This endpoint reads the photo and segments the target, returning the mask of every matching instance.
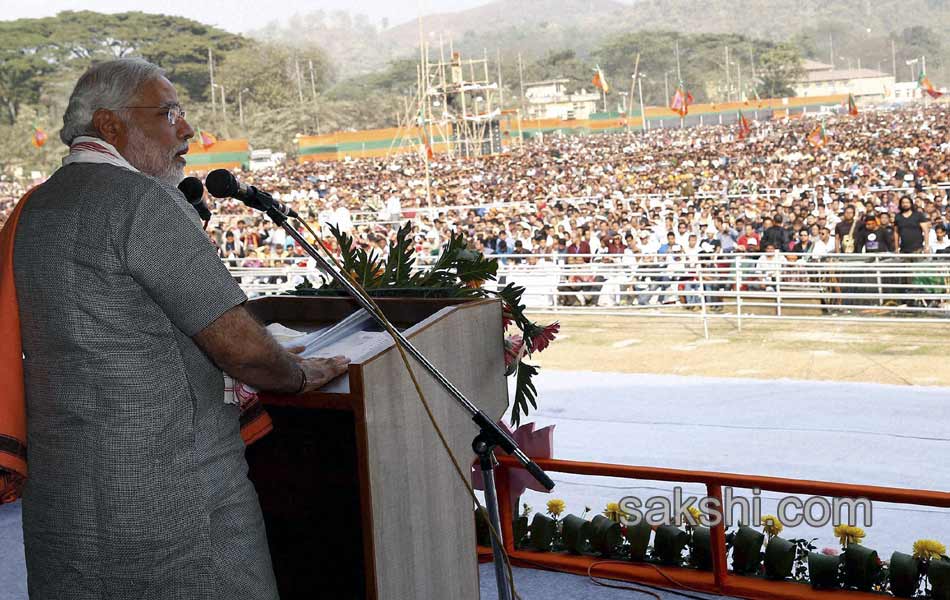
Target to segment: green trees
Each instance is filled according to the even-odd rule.
[[[794,92],[791,86],[793,82],[800,79],[803,75],[803,71],[801,63],[801,57],[797,48],[788,44],[781,44],[764,52],[761,57],[759,72],[760,82],[758,88],[758,92],[761,97],[766,98],[793,96]]]

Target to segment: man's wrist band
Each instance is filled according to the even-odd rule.
[[[307,378],[305,369],[300,366],[301,378],[301,382],[299,388],[293,393],[298,394],[302,393],[305,388],[307,384]]]

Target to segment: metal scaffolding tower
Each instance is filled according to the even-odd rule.
[[[474,157],[502,152],[500,125],[501,110],[495,98],[499,88],[498,83],[490,80],[487,53],[480,59],[463,59],[460,52],[450,49],[450,56],[446,61],[443,43],[440,38],[438,53],[438,60],[430,61],[428,45],[421,58],[419,90],[420,106],[418,123],[424,127],[430,144],[440,144],[450,156]]]

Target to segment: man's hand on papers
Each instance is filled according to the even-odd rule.
[[[344,356],[336,356],[329,358],[319,358],[319,357],[304,359],[297,355],[304,350],[302,346],[288,348],[306,374],[306,385],[301,393],[307,393],[318,390],[334,379],[347,371],[350,359]]]

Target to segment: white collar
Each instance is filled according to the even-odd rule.
[[[63,166],[78,163],[88,163],[109,164],[136,172],[140,171],[132,166],[117,150],[114,146],[99,138],[91,136],[77,136],[70,145],[69,154],[62,159]]]

